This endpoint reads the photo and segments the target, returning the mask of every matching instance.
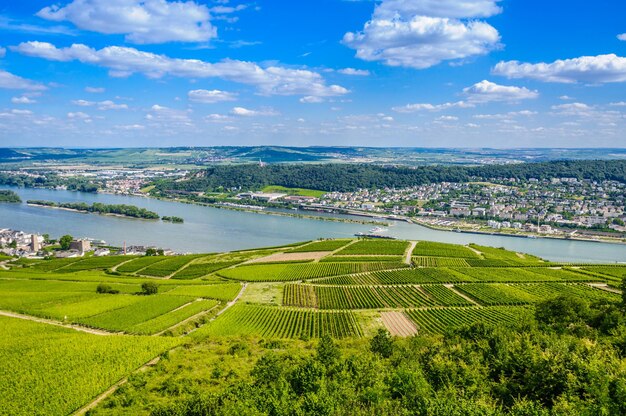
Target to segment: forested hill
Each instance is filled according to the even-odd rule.
[[[161,191],[181,191],[200,192],[228,188],[259,189],[269,185],[278,185],[287,187],[317,189],[329,191],[353,191],[359,188],[407,187],[438,182],[465,182],[479,179],[506,178],[527,179],[532,178],[543,179],[565,177],[600,181],[605,180],[613,180],[626,183],[626,161],[620,160],[611,161],[562,161],[507,165],[492,165],[473,167],[451,166],[390,167],[370,165],[330,164],[302,165],[268,165],[262,167],[256,164],[221,166],[217,166],[192,173],[186,180],[157,182],[157,189]]]

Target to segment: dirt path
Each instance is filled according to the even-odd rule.
[[[476,249],[468,245],[464,247],[466,247],[478,255],[481,259],[484,258],[483,255],[483,253]]]
[[[411,336],[417,334],[418,330],[414,323],[403,313],[394,311],[392,312],[381,312],[381,319],[384,325],[389,331],[393,336]]]
[[[128,377],[125,377],[110,387],[104,392],[99,395],[91,402],[71,414],[77,416],[81,416],[86,414],[90,410],[94,408],[105,399],[115,392],[116,390],[128,381]],[[132,374],[135,374],[146,371],[148,369],[154,366],[159,362],[161,357],[159,356],[151,360],[132,372]]]
[[[470,297],[459,291],[451,284],[444,284],[444,286],[453,292],[470,302],[474,305],[478,306],[482,306]]]
[[[404,264],[405,263],[410,265],[411,263],[412,265],[412,254],[417,244],[417,241],[411,241],[409,246],[405,254]]]
[[[0,315],[3,316],[26,320],[41,323],[62,327],[88,333],[95,335],[107,336],[114,335],[119,335],[120,333],[109,332],[101,330],[86,327],[74,324],[67,324],[60,321],[53,320],[49,319],[36,317],[7,311],[0,311]]]
[[[118,267],[119,267],[132,261],[136,259],[137,258],[132,258],[130,259],[118,264],[111,268],[112,273],[113,272],[117,272]]]
[[[589,286],[602,290],[613,293],[620,294],[622,293],[622,291],[616,288],[611,287],[607,284],[603,283],[588,283]]]
[[[159,336],[166,332],[167,331],[174,329],[187,323],[200,317],[201,316],[209,313],[219,306],[219,304],[207,310],[202,311],[168,328],[153,335],[154,336]]]

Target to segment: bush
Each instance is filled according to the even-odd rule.
[[[143,295],[153,295],[158,293],[158,287],[159,286],[154,283],[150,282],[146,282],[141,285]]]
[[[104,283],[100,283],[96,288],[96,292],[100,294],[118,294],[119,290],[114,289],[108,284]]]
[[[387,330],[383,328],[379,328],[376,335],[372,339],[370,343],[370,350],[374,353],[378,354],[385,358],[389,358],[393,352],[393,339],[390,334]]]

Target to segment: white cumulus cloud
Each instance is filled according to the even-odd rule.
[[[251,117],[258,116],[275,116],[280,114],[275,110],[271,109],[253,110],[242,107],[235,107],[231,110],[231,114],[235,116]]]
[[[440,111],[449,109],[454,108],[472,108],[476,106],[471,103],[463,101],[458,101],[456,102],[450,102],[441,104],[419,103],[412,104],[408,104],[404,106],[398,106],[391,108],[395,111],[399,113],[410,113],[424,111]]]
[[[524,87],[508,86],[501,85],[485,80],[484,80],[464,89],[463,92],[468,98],[469,102],[483,103],[497,101],[515,101],[538,98],[539,94],[536,90],[530,90]]]
[[[25,96],[20,96],[22,97],[12,97],[11,102],[15,104],[33,104],[37,102],[36,100],[33,100]]]
[[[154,44],[174,41],[183,42],[203,42],[215,37],[217,33],[215,28],[210,21],[210,13],[208,7],[191,1],[141,0],[75,0],[63,7],[56,5],[45,7],[38,12],[37,16],[56,22],[69,21],[80,29],[107,34],[124,34],[129,42],[141,44]]]
[[[223,91],[217,90],[209,90],[200,89],[196,90],[192,90],[188,92],[188,97],[190,101],[195,102],[208,104],[221,102],[226,101],[232,101],[236,100],[237,94],[230,92]]]
[[[400,66],[421,69],[428,68],[445,61],[456,61],[473,56],[484,55],[500,47],[500,36],[497,30],[486,22],[475,20],[459,20],[464,18],[486,17],[500,12],[496,1],[484,0],[469,1],[437,0],[414,1],[404,0],[385,0],[375,7],[372,19],[365,24],[361,32],[349,32],[344,35],[343,43],[356,51],[356,57],[368,61],[381,61],[390,66]]]
[[[92,93],[103,93],[105,92],[105,88],[101,87],[92,87],[88,86],[86,87],[85,88],[85,92]]]
[[[500,62],[493,68],[492,73],[510,78],[522,78],[533,79],[545,82],[568,83],[610,83],[626,81],[626,58],[611,54],[606,55],[588,56],[561,60],[557,60],[551,63],[524,63],[517,61]]]
[[[0,69],[0,89],[15,89],[19,90],[40,91],[48,89],[43,85],[34,81],[23,78]]]
[[[421,0],[417,1],[413,0],[384,0],[376,10],[376,15],[385,18],[393,18],[396,14],[409,15],[421,15],[437,17],[465,18],[489,17],[501,12],[501,8],[497,4],[500,0]]]
[[[626,33],[624,33],[617,35],[617,38],[622,41],[626,41]]]
[[[58,48],[47,42],[25,42],[11,48],[17,52],[29,56],[64,62],[75,61],[107,68],[112,76],[128,76],[138,72],[150,78],[160,78],[166,75],[187,78],[219,78],[257,87],[262,95],[291,95],[336,96],[347,94],[349,90],[338,85],[327,85],[324,79],[319,73],[302,69],[295,69],[278,66],[262,67],[253,62],[226,59],[216,63],[212,63],[194,59],[180,59],[138,50],[134,48],[115,46],[111,46],[98,50],[89,47],[83,44],[75,44],[65,48]]]
[[[343,75],[360,76],[367,76],[371,73],[367,70],[363,70],[352,68],[344,68],[339,70],[336,72],[343,74]]]

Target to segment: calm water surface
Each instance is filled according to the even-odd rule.
[[[24,202],[29,199],[49,200],[57,202],[76,202],[136,205],[156,212],[160,215],[184,217],[185,224],[176,224],[72,212],[38,207],[30,207],[25,204],[0,204],[0,228],[10,228],[30,232],[47,233],[54,237],[69,233],[76,237],[90,237],[104,240],[111,244],[120,245],[125,242],[129,245],[154,245],[187,252],[212,252],[281,245],[323,237],[328,238],[352,237],[356,232],[367,232],[372,226],[249,213],[138,197],[38,189],[10,188],[17,192]],[[434,230],[402,222],[394,222],[389,229],[388,235],[404,239],[419,239],[452,243],[466,244],[471,242],[529,253],[554,261],[585,262],[626,262],[626,245],[561,240],[520,238],[501,236],[468,234]]]

